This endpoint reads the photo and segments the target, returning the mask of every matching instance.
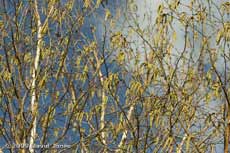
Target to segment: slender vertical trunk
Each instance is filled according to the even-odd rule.
[[[187,137],[187,134],[185,134],[181,142],[178,146],[177,151],[177,153],[182,153],[182,148]]]
[[[122,137],[118,146],[118,150],[117,148],[116,153],[121,152],[122,152],[120,149],[125,143],[127,137],[128,131],[127,129],[123,132]],[[134,111],[134,106],[132,105],[129,110],[128,112],[127,119],[130,120],[132,115],[133,109]]]
[[[104,81],[103,76],[100,70],[99,71],[99,75],[102,86],[102,98],[101,96],[102,100],[101,111],[100,123],[100,127],[102,130],[105,126],[105,118],[106,104],[107,102],[106,101],[105,92],[103,88],[105,87],[103,87]],[[101,135],[103,144],[106,145],[106,134],[104,130],[103,129]]]
[[[106,132],[104,131],[105,125],[105,114],[107,102],[106,99],[105,91],[103,85],[104,87],[104,80],[103,75],[100,69],[100,64],[98,59],[97,61],[97,65],[99,66],[97,66],[99,69],[99,75],[102,88],[101,91],[102,92],[101,95],[102,93],[101,100],[102,98],[101,102],[102,100],[101,109],[100,124],[100,129],[103,129],[101,133],[101,136],[103,145],[106,145]],[[105,148],[103,152],[107,152]]]
[[[33,147],[35,142],[37,132],[36,131],[37,122],[38,104],[38,96],[36,81],[38,75],[38,71],[39,67],[40,58],[42,43],[43,29],[47,26],[49,17],[50,17],[53,15],[54,9],[54,4],[52,4],[49,12],[43,24],[42,25],[40,15],[39,13],[38,4],[37,0],[34,0],[34,8],[35,17],[37,24],[37,45],[35,58],[34,62],[34,66],[32,72],[32,83],[31,88],[32,92],[31,103],[32,121],[32,128],[30,132],[30,136],[29,149],[31,153],[33,153],[35,152]]]
[[[71,93],[73,101],[73,104],[71,112],[75,110],[72,110],[76,108],[75,106],[77,105],[77,98],[75,94],[76,94],[76,91],[75,91],[73,83],[71,83],[70,88]],[[84,145],[84,141],[83,143],[80,136],[80,143],[81,149],[81,153],[88,153],[89,152],[85,144]],[[79,124],[81,124],[80,122]]]
[[[36,133],[37,115],[37,104],[38,106],[37,98],[38,98],[36,86],[36,80],[38,73],[39,63],[41,50],[42,36],[42,27],[39,13],[38,8],[37,0],[35,0],[35,12],[37,23],[37,27],[38,31],[37,36],[37,44],[36,53],[33,70],[32,71],[32,87],[31,85],[32,93],[31,102],[32,120],[32,127],[30,135],[29,150],[32,153],[34,153],[34,148],[33,148],[35,141],[36,137]]]
[[[230,106],[229,103],[225,109],[226,118],[225,116],[225,122],[227,122],[227,124],[225,128],[224,139],[224,153],[229,153],[229,142],[230,128]]]
[[[106,132],[104,131],[105,125],[105,115],[107,102],[106,100],[106,96],[104,88],[104,80],[103,75],[101,69],[101,63],[99,57],[98,59],[98,55],[97,50],[94,50],[94,54],[96,61],[96,67],[98,71],[98,75],[100,80],[101,86],[101,103],[102,101],[101,108],[100,123],[100,129],[102,129],[101,136],[102,142],[105,147],[107,145],[106,138]],[[103,149],[103,152],[107,152],[106,149]],[[96,41],[96,38],[95,39]]]

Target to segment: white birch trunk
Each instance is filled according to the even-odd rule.
[[[101,135],[101,137],[103,145],[105,145],[105,147],[107,143],[106,140],[106,132],[104,131],[105,125],[105,117],[106,107],[107,103],[106,98],[104,87],[104,80],[103,75],[100,68],[101,67],[101,63],[98,57],[98,54],[96,50],[94,50],[94,55],[96,60],[96,64],[98,72],[99,78],[100,78],[100,82],[102,87],[101,91],[102,93],[101,98],[102,102],[101,107],[100,125],[98,126],[100,126],[100,130],[102,130]],[[107,152],[105,149],[103,152]],[[96,41],[96,36],[95,39]]]
[[[187,137],[187,134],[185,134],[182,140],[177,149],[177,153],[181,153],[182,152],[182,148],[185,141]]]
[[[102,129],[105,127],[105,118],[106,104],[107,102],[105,101],[106,97],[105,96],[105,92],[103,88],[105,87],[102,87],[102,103],[101,110],[100,125],[100,129]],[[101,135],[103,144],[106,145],[106,134],[103,129],[102,131]],[[104,82],[103,76],[100,70],[99,71],[99,75],[102,86],[103,86]]]
[[[38,74],[39,64],[41,51],[42,43],[42,38],[44,30],[44,29],[48,27],[48,19],[53,15],[54,9],[54,4],[51,4],[51,7],[49,12],[44,23],[42,25],[41,20],[39,13],[37,0],[34,1],[35,9],[35,15],[37,22],[37,30],[38,28],[37,37],[37,44],[36,53],[33,70],[32,71],[32,83],[31,87],[32,91],[31,104],[32,117],[33,117],[32,123],[32,127],[30,135],[29,150],[32,153],[34,153],[35,152],[33,147],[35,142],[37,131],[36,133],[37,123],[38,104],[37,97],[38,99],[37,90],[36,79]]]
[[[116,153],[120,152],[120,148],[124,145],[127,138],[128,130],[127,129],[123,132],[122,137],[118,146],[118,150],[117,148]],[[128,112],[127,119],[130,120],[132,115],[133,109],[134,111],[134,106],[132,105],[129,110]]]
[[[33,117],[32,123],[32,127],[30,135],[29,150],[32,153],[34,153],[34,148],[33,148],[36,137],[36,131],[37,125],[36,127],[37,121],[37,116],[36,118],[37,108],[37,99],[36,82],[37,72],[39,67],[39,63],[41,51],[42,33],[42,26],[39,13],[38,8],[37,0],[35,0],[35,13],[37,21],[37,29],[38,27],[37,40],[38,41],[37,44],[36,53],[33,70],[32,73],[32,87],[31,85],[32,92],[31,103],[32,119]]]

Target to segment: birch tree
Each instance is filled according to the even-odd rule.
[[[113,152],[175,152],[179,153],[186,152],[229,152],[229,121],[230,117],[229,94],[229,42],[230,38],[229,13],[230,2],[211,0],[204,1],[194,0],[164,0],[160,1],[118,0],[113,1],[107,0],[36,0],[32,1],[0,0],[0,36],[1,40],[0,55],[0,146],[2,151],[19,152],[102,152],[106,153]]]

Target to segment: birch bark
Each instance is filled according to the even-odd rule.
[[[36,127],[37,121],[37,116],[36,118],[37,110],[37,97],[36,84],[37,72],[39,67],[39,63],[41,51],[42,35],[42,26],[40,17],[38,9],[38,5],[37,0],[35,0],[35,12],[37,23],[38,32],[37,33],[37,44],[36,53],[33,70],[32,73],[32,85],[31,87],[32,91],[31,104],[32,118],[33,116],[32,124],[31,135],[30,133],[29,151],[32,153],[34,153],[34,148],[33,148],[36,137],[36,131],[37,125]]]
[[[37,122],[38,104],[38,100],[37,83],[37,79],[39,67],[40,58],[41,54],[42,40],[44,27],[48,25],[48,20],[49,18],[52,14],[54,10],[54,4],[52,5],[44,23],[42,25],[41,20],[41,18],[39,12],[38,4],[37,0],[35,0],[34,3],[34,11],[36,19],[37,25],[37,40],[36,53],[34,62],[34,66],[32,72],[32,80],[31,89],[32,93],[31,102],[32,122],[32,128],[30,132],[29,149],[30,152],[33,153],[35,152],[33,146],[34,146],[37,132],[36,130],[37,126]]]

